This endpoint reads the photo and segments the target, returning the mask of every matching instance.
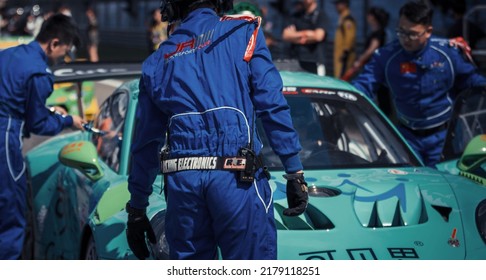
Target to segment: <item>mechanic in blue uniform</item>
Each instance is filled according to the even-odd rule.
[[[361,74],[351,82],[354,86],[372,98],[380,85],[387,87],[391,95],[399,124],[398,128],[426,165],[433,166],[440,161],[440,157],[446,134],[447,124],[452,114],[453,103],[457,94],[470,87],[480,85],[486,85],[486,79],[477,73],[477,69],[471,61],[467,60],[458,45],[450,40],[432,36],[432,9],[423,1],[410,1],[400,8],[397,32],[398,39],[377,50]]]
[[[161,4],[162,16],[172,25],[177,19],[181,21],[168,39],[143,64],[138,107],[137,125],[132,151],[131,169],[128,180],[131,197],[128,203],[127,241],[135,256],[141,259],[149,257],[145,236],[154,244],[155,236],[145,211],[156,175],[161,172],[159,152],[162,145],[162,166],[165,182],[167,205],[165,229],[171,259],[216,259],[218,246],[223,259],[273,259],[277,258],[276,237],[272,193],[259,153],[262,145],[256,133],[255,117],[260,117],[273,149],[280,157],[287,173],[287,199],[290,205],[283,214],[296,216],[306,210],[308,196],[299,155],[301,148],[298,136],[292,125],[289,108],[282,93],[282,80],[271,59],[258,18],[243,16],[239,18],[219,15],[232,8],[232,0],[163,0]]]
[[[71,18],[63,15],[54,15],[45,22],[35,40],[27,45],[21,45],[0,51],[0,154],[3,158],[0,162],[0,174],[3,182],[0,188],[0,259],[18,259],[21,254],[24,238],[26,202],[26,180],[25,167],[22,154],[22,139],[26,132],[41,135],[53,135],[58,133],[66,127],[74,127],[82,130],[84,120],[78,116],[63,115],[53,112],[45,106],[46,100],[53,90],[53,75],[48,67],[64,57],[74,44],[78,44],[79,40],[78,31]]]

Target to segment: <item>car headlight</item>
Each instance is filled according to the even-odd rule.
[[[479,233],[485,243],[486,243],[486,200],[483,200],[478,206],[476,209],[476,223],[478,230]]]
[[[169,260],[169,247],[166,239],[165,230],[165,217],[166,211],[160,211],[151,219],[151,223],[156,237],[156,243],[154,244],[147,242],[150,246],[150,248],[153,258],[156,259]]]

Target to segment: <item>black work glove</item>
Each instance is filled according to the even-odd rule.
[[[294,174],[287,174],[283,175],[286,180],[287,178],[286,191],[287,199],[289,207],[290,208],[284,209],[283,214],[287,216],[297,216],[301,214],[306,210],[308,202],[308,192],[307,183],[304,178],[303,173],[296,173]]]
[[[129,247],[137,258],[143,260],[150,256],[145,237],[145,233],[149,241],[154,244],[156,243],[156,238],[151,224],[146,215],[146,209],[136,209],[131,207],[129,203],[127,203],[126,208],[128,215],[126,234]]]

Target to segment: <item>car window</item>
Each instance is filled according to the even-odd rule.
[[[93,134],[92,141],[97,149],[100,158],[111,168],[117,173],[119,170],[119,165],[120,155],[123,137],[123,131],[128,103],[128,91],[121,91],[113,94],[100,106],[100,110],[94,121],[94,127],[104,132],[104,135],[97,134]]]
[[[461,93],[455,101],[453,115],[450,122],[445,143],[442,154],[442,160],[447,160],[456,159],[460,157],[465,148],[468,143],[475,135],[486,134],[486,88],[482,87],[473,87]]]
[[[340,168],[409,166],[419,164],[406,145],[397,135],[390,126],[369,102],[357,95],[350,99],[336,97],[332,98],[321,95],[306,95],[287,95],[288,103],[291,109],[291,114],[294,126],[299,134],[302,149],[300,156],[305,169]],[[262,152],[265,162],[270,169],[278,169],[282,168],[279,158],[272,152],[267,139],[260,123],[259,125],[259,134],[264,144]]]

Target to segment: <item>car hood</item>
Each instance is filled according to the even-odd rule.
[[[457,205],[454,194],[447,180],[438,171],[427,168],[419,169],[412,168],[408,169],[389,169],[337,171],[336,172],[328,171],[324,172],[306,171],[306,179],[309,185],[310,207],[323,211],[331,201],[347,202],[335,206],[343,209],[345,205],[350,206],[346,211],[351,211],[357,223],[364,227],[395,227],[421,224],[427,221],[430,215],[428,207],[432,207],[444,219],[448,219],[450,213]],[[276,182],[277,191],[276,198],[281,194],[285,194],[285,187],[283,182]]]
[[[312,251],[320,254],[311,254],[311,258],[339,259],[362,258],[349,255],[350,251],[357,248],[372,252],[373,259],[388,259],[397,257],[393,254],[394,248],[401,248],[400,252],[406,255],[398,258],[408,258],[405,252],[412,252],[409,258],[442,259],[462,259],[465,255],[464,246],[457,246],[464,238],[462,218],[454,191],[447,179],[439,171],[429,168],[401,168],[397,169],[378,169],[305,171],[305,178],[309,185],[309,203],[306,213],[297,217],[286,217],[282,213],[287,204],[285,193],[285,182],[279,179],[280,174],[274,174],[275,192],[274,196],[275,218],[279,232],[279,258],[292,259],[305,256]]]

